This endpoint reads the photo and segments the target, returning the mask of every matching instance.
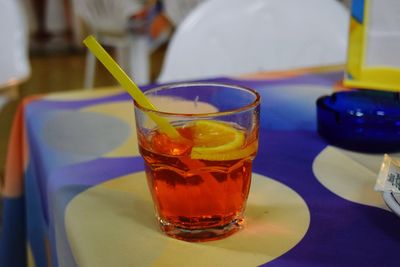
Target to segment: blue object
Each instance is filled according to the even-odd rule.
[[[353,0],[352,3],[351,10],[351,14],[354,19],[360,23],[363,23],[364,13],[364,9],[365,5],[364,0]]]
[[[362,89],[358,90],[333,93],[332,95],[320,97],[317,101],[317,123],[318,133],[331,144],[340,147],[351,150],[374,153],[384,153],[400,151],[400,93],[372,90],[366,90]]]

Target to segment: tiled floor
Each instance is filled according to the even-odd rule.
[[[80,90],[83,86],[85,62],[85,51],[79,51],[75,50],[67,50],[55,52],[45,51],[31,53],[30,59],[32,72],[30,78],[20,86],[20,98],[7,104],[0,112],[0,182],[4,174],[4,170],[5,160],[10,129],[17,106],[21,99],[30,95],[40,94],[58,91],[75,90]],[[151,79],[154,80],[157,76],[160,70],[166,47],[164,44],[151,55]],[[97,63],[97,68],[95,86],[98,87],[107,86],[116,84],[115,80],[111,76],[104,67]]]

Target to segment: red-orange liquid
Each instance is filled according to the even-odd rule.
[[[190,154],[193,143],[189,142],[180,142],[169,139],[166,135],[156,131],[146,137],[139,135],[140,151],[145,161],[148,182],[159,218],[162,223],[169,224],[186,229],[201,229],[224,226],[235,220],[241,220],[242,213],[245,207],[250,185],[252,160],[256,152],[244,158],[224,161],[212,161],[191,159]],[[190,140],[192,131],[191,126],[177,128],[181,135]],[[254,146],[257,141],[254,137],[253,140],[245,146]]]

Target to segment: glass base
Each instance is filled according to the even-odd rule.
[[[221,239],[229,236],[243,228],[244,222],[244,218],[238,218],[225,225],[210,228],[194,229],[188,229],[173,225],[159,218],[160,229],[166,234],[171,237],[181,240],[192,242],[201,242]]]

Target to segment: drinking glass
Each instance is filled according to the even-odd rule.
[[[169,236],[186,241],[204,241],[218,239],[230,235],[244,226],[244,212],[251,182],[252,162],[257,153],[259,124],[260,96],[256,91],[241,86],[207,82],[170,84],[151,89],[144,93],[157,109],[157,111],[141,106],[135,101],[135,114],[139,148],[144,161],[148,185],[154,204],[156,217],[162,231]],[[179,137],[175,137],[159,127],[151,118],[155,115],[166,120],[178,131]]]

